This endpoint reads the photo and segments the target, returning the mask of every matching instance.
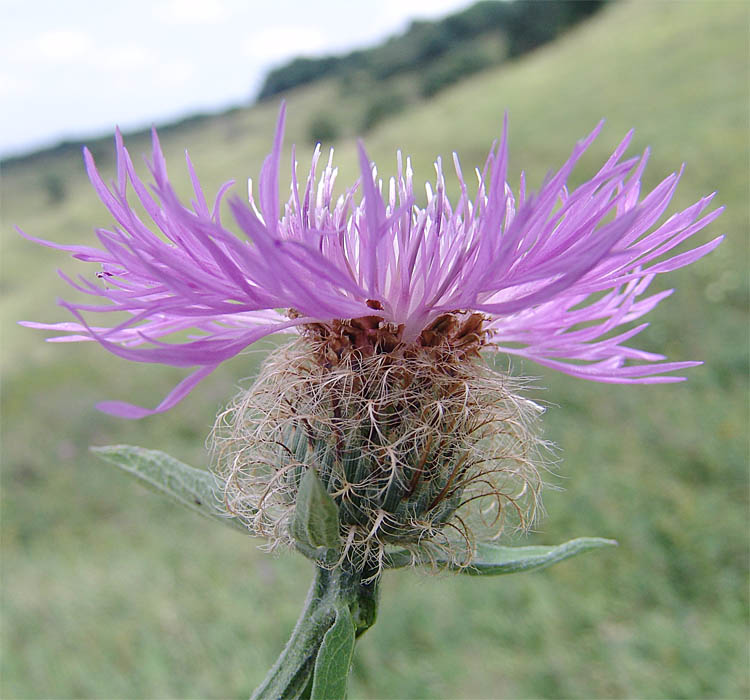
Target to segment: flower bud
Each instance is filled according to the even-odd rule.
[[[531,523],[541,484],[536,466],[541,440],[530,430],[542,409],[514,392],[518,382],[489,368],[478,354],[484,340],[482,315],[453,313],[437,317],[412,344],[401,342],[402,330],[375,316],[305,326],[301,338],[269,356],[255,384],[221,415],[214,432],[217,472],[224,484],[227,509],[244,520],[252,532],[268,539],[269,547],[294,543],[294,517],[300,483],[308,470],[313,470],[338,509],[339,561],[346,559],[357,567],[381,567],[389,547],[405,548],[422,559],[438,552],[460,563],[469,561],[477,536],[497,536],[508,521],[521,528]]]

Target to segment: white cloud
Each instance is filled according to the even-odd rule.
[[[32,62],[59,62],[70,63],[77,62],[91,52],[93,45],[91,37],[80,30],[67,28],[60,28],[44,31],[17,43],[11,51],[11,55],[22,60]]]
[[[173,87],[181,86],[187,83],[194,74],[194,68],[185,62],[177,60],[172,60],[161,64],[158,68],[157,74],[161,83],[168,86]]]
[[[264,64],[276,62],[284,58],[320,52],[324,50],[327,44],[326,38],[320,29],[313,27],[298,25],[278,25],[269,27],[260,32],[253,33],[243,44],[241,53],[248,58],[255,59]]]
[[[135,44],[126,44],[106,47],[97,51],[97,65],[107,71],[120,72],[136,71],[156,62],[156,54],[151,50],[143,46]]]
[[[5,100],[16,99],[23,96],[31,91],[30,83],[21,81],[15,76],[9,73],[0,72],[0,97]]]
[[[227,20],[231,13],[229,7],[221,0],[165,0],[153,8],[154,17],[167,24],[193,25],[216,24]]]

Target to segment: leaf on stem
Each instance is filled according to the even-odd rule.
[[[421,563],[427,565],[433,563],[439,567],[451,569],[463,574],[479,576],[492,576],[516,573],[547,567],[584,552],[601,547],[618,545],[615,540],[593,537],[584,537],[574,539],[556,546],[502,546],[491,543],[479,543],[474,558],[467,566],[461,566],[452,561],[438,557],[424,559]],[[399,568],[409,565],[413,560],[411,553],[404,550],[389,553],[388,568]]]
[[[476,556],[468,566],[459,570],[469,575],[499,575],[515,573],[547,567],[574,556],[592,549],[608,546],[617,546],[617,541],[601,538],[581,537],[556,546],[525,546],[517,547],[501,546],[488,543],[480,543],[477,548]]]
[[[336,607],[336,617],[334,622],[325,634],[315,662],[311,700],[338,700],[345,698],[349,673],[352,660],[355,642],[355,626],[348,606],[342,603]]]
[[[316,548],[323,547],[330,549],[338,548],[340,543],[339,530],[338,509],[334,501],[326,490],[314,469],[308,468],[300,482],[291,529],[292,534],[295,539],[302,543]]]
[[[215,494],[221,493],[221,485],[215,475],[208,471],[191,467],[160,451],[125,445],[112,445],[114,446],[90,447],[91,451],[137,479],[144,485],[195,512],[247,533],[246,527],[237,518],[230,518]]]

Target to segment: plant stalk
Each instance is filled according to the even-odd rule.
[[[262,683],[253,694],[250,700],[258,700],[311,698],[317,658],[325,635],[335,622],[338,610],[343,606],[347,607],[354,623],[355,637],[358,638],[375,623],[378,603],[379,579],[375,571],[351,571],[342,566],[332,569],[316,566],[315,576],[308,593],[304,608],[284,649]]]

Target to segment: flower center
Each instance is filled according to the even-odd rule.
[[[350,360],[352,355],[364,358],[376,355],[412,356],[417,352],[433,354],[434,359],[449,364],[478,354],[487,341],[487,332],[484,328],[485,317],[479,313],[466,313],[457,311],[440,315],[427,326],[413,343],[404,343],[403,338],[403,325],[398,325],[385,321],[381,316],[371,315],[358,318],[314,323],[303,326],[302,333],[317,347],[322,366],[335,367],[343,360]]]

